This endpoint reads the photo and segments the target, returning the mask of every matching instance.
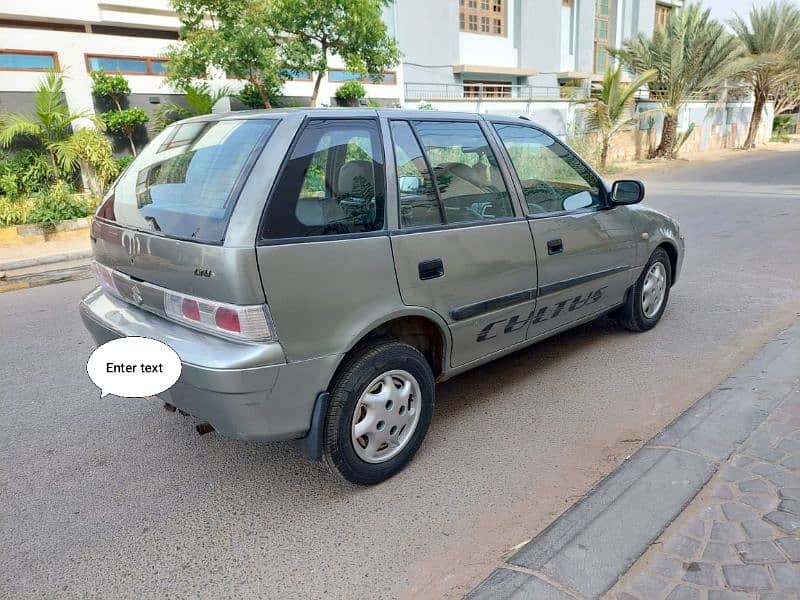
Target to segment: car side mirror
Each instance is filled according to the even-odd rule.
[[[642,201],[645,195],[645,186],[641,181],[635,180],[618,180],[613,183],[611,191],[611,199],[614,205],[629,205],[636,204]]]
[[[401,193],[413,194],[418,193],[422,185],[422,181],[418,177],[412,176],[399,176],[399,189]]]

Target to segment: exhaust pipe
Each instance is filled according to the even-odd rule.
[[[204,422],[196,425],[196,430],[199,435],[204,435],[215,431],[214,427],[210,423]]]

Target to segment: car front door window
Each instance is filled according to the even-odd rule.
[[[506,149],[519,178],[529,213],[533,215],[560,212],[582,210],[602,206],[604,202],[601,183],[598,177],[579,159],[562,144],[547,134],[531,127],[501,123],[496,123],[494,126]]]

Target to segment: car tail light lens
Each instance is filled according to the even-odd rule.
[[[188,298],[183,298],[181,305],[181,310],[182,316],[188,319],[195,321],[199,321],[201,320],[199,304],[196,300]]]
[[[94,262],[92,266],[96,278],[100,286],[105,290],[115,296],[120,297],[121,295],[117,288],[112,270],[96,262]]]
[[[164,307],[166,315],[173,320],[210,333],[248,341],[267,341],[275,339],[274,331],[268,309],[266,305],[235,305],[222,303],[165,290]]]

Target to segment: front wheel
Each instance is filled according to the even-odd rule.
[[[425,437],[432,415],[434,396],[434,377],[430,366],[424,356],[415,348],[402,342],[388,341],[368,346],[347,359],[333,385],[327,414],[323,447],[325,460],[332,471],[353,484],[372,485],[389,478],[404,468],[413,457]]]
[[[662,248],[657,248],[651,256],[642,273],[635,284],[629,291],[626,302],[621,309],[619,315],[619,320],[622,326],[632,331],[640,332],[652,329],[661,319],[668,301],[672,279],[671,263],[667,252]]]

